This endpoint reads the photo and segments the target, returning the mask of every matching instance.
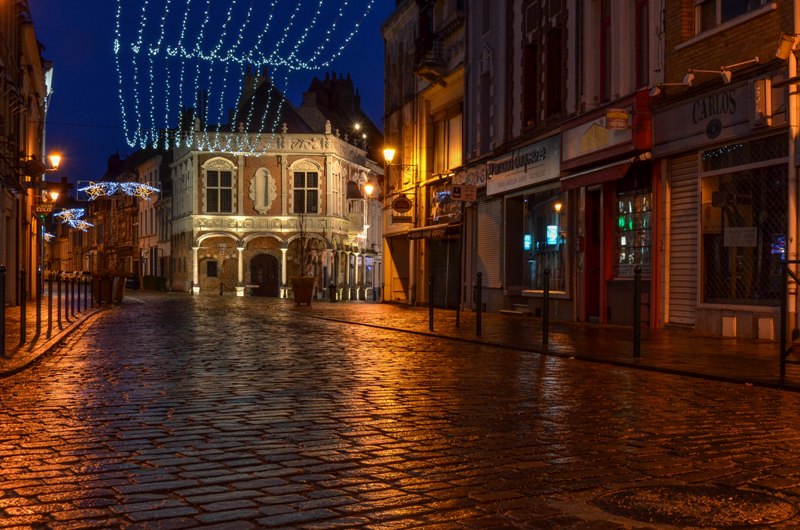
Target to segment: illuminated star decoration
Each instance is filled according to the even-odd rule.
[[[50,242],[55,238],[54,234],[48,232],[44,232],[43,235],[45,242]]]
[[[283,100],[274,102],[271,90],[261,113],[250,104],[242,123],[228,123],[228,109],[255,90],[266,72],[277,87],[286,95],[290,75],[299,71],[310,72],[329,68],[355,37],[376,0],[259,0],[117,0],[114,48],[122,122],[126,141],[130,147],[177,147],[182,144],[208,150],[233,150],[245,153],[263,153],[268,149],[272,134],[278,130]],[[267,109],[277,107],[272,123],[268,123]],[[194,114],[184,114],[191,106],[199,110]],[[258,132],[251,134],[235,134],[237,130]],[[246,77],[251,70],[257,75]]]
[[[65,209],[53,214],[53,216],[61,220],[62,224],[66,224],[73,228],[79,229],[86,232],[89,227],[93,227],[94,225],[82,219],[85,214],[85,210],[82,208],[76,208],[74,209]]]
[[[88,186],[79,189],[78,191],[85,192],[88,196],[89,200],[94,200],[99,197],[108,196],[121,192],[129,196],[136,196],[150,201],[150,195],[161,191],[159,189],[144,183],[134,182],[89,182]]]

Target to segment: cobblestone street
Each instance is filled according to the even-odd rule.
[[[320,319],[294,310],[291,300],[151,294],[133,299],[73,333],[62,346],[21,372],[0,381],[0,528],[359,528],[400,528],[661,529],[690,527],[680,515],[646,518],[646,508],[613,511],[607,495],[652,486],[668,490],[657,502],[664,505],[686,485],[757,494],[764,504],[756,509],[731,501],[702,507],[719,518],[718,528],[800,528],[796,507],[800,493],[800,393],[674,375]],[[352,310],[363,316],[367,303],[336,306],[339,317]],[[692,511],[693,492],[677,508]]]

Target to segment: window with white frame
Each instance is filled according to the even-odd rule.
[[[226,161],[220,160],[213,160],[204,167],[205,177],[205,209],[206,213],[233,213],[234,181],[234,173],[232,164]]]
[[[294,171],[294,180],[293,178],[294,190],[293,213],[297,214],[304,213],[318,213],[319,175],[319,171]]]
[[[710,30],[720,25],[759,9],[768,4],[768,0],[695,0],[695,30],[697,34]]]

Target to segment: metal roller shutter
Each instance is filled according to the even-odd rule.
[[[478,253],[478,271],[483,274],[483,286],[490,288],[498,288],[502,287],[501,276],[502,223],[502,200],[496,199],[479,202],[477,210],[478,214],[477,233]]]
[[[670,168],[669,275],[669,296],[668,323],[693,326],[696,322],[698,267],[698,231],[699,227],[698,168],[697,154],[673,159],[669,163]]]

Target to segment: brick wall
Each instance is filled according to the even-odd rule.
[[[706,37],[694,37],[694,0],[668,0],[666,7],[666,17],[665,82],[680,82],[689,68],[715,70],[722,66],[750,60],[758,55],[762,65],[773,60],[781,32],[791,33],[792,9],[792,2],[778,2],[776,8],[720,31],[710,31]],[[695,80],[698,85],[706,81],[706,75]],[[733,79],[737,77],[735,68]]]

